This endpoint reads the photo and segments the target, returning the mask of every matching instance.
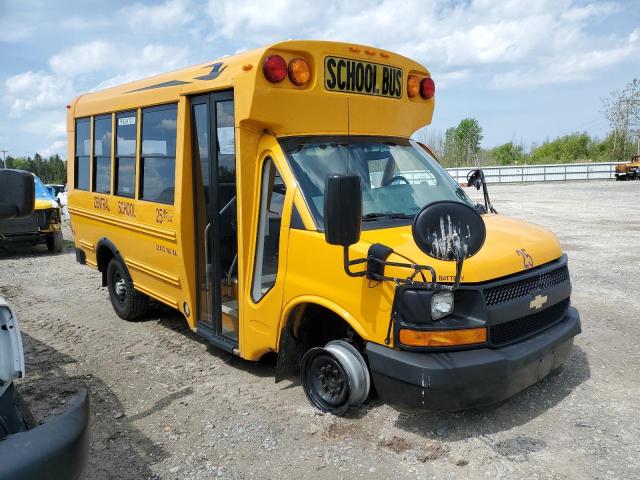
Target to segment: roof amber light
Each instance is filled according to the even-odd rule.
[[[288,75],[290,80],[294,85],[298,86],[302,86],[308,83],[310,79],[311,75],[311,70],[309,65],[307,61],[302,58],[298,57],[290,61],[288,67]]]
[[[435,84],[432,78],[426,77],[421,80],[420,85],[420,93],[421,97],[425,99],[429,99],[433,97],[435,93]]]
[[[264,60],[263,67],[263,72],[267,80],[272,83],[278,83],[282,81],[287,75],[287,65],[285,61],[281,56],[277,55],[271,55]]]
[[[399,333],[399,339],[402,344],[409,346],[442,347],[485,343],[487,339],[487,332],[486,328],[474,328],[470,329],[447,330],[429,331],[421,331],[401,329]]]
[[[407,94],[409,98],[414,98],[419,94],[420,88],[421,83],[419,79],[416,75],[409,75],[407,81]]]

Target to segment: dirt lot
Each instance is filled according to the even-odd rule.
[[[638,419],[640,391],[639,306],[640,267],[640,182],[606,182],[500,186],[491,188],[493,202],[501,213],[526,219],[555,230],[569,255],[574,288],[573,301],[582,314],[583,330],[565,367],[495,409],[449,414],[403,413],[374,401],[344,419],[322,414],[310,407],[298,382],[274,383],[274,363],[266,361],[254,365],[214,349],[189,331],[180,316],[158,305],[143,322],[128,323],[116,318],[97,272],[76,263],[68,241],[66,253],[51,256],[43,247],[0,252],[0,292],[15,308],[21,321],[29,376],[18,385],[32,405],[37,419],[61,409],[76,389],[88,387],[93,401],[93,440],[87,479],[133,478],[369,478],[640,478],[640,428]]]

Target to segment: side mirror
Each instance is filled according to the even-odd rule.
[[[35,202],[35,183],[33,175],[28,172],[20,170],[2,169],[0,172],[0,219],[23,218],[33,214]]]
[[[419,248],[430,257],[440,260],[452,260],[461,261],[472,256],[480,250],[484,243],[486,235],[486,229],[483,219],[475,209],[468,205],[453,201],[439,201],[426,205],[415,217],[412,230],[414,240]]]
[[[331,174],[326,177],[324,196],[324,216],[325,238],[328,244],[347,247],[358,242],[360,238],[360,230],[362,218],[362,196],[361,181],[359,175],[347,175]]]

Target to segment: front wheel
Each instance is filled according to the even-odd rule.
[[[368,397],[370,388],[370,375],[365,361],[361,354],[353,345],[341,340],[337,340],[328,343],[324,348],[313,348],[306,352],[302,359],[301,366],[301,382],[306,395],[309,401],[320,410],[340,416],[347,412],[350,407],[361,405]]]
[[[110,298],[113,308],[120,318],[129,321],[135,320],[141,316],[147,311],[149,300],[147,296],[135,290],[132,281],[130,280],[125,268],[121,262],[114,258],[109,263],[107,269],[107,284]]]
[[[46,239],[46,243],[48,251],[55,253],[60,253],[63,249],[63,236],[61,231],[56,231],[51,234],[47,234]]]

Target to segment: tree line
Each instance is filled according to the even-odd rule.
[[[38,176],[45,184],[66,184],[67,180],[67,162],[61,159],[59,155],[55,154],[44,159],[40,154],[36,153],[33,158],[29,157],[14,157],[10,156],[6,157],[6,168],[19,169],[31,172]]]

